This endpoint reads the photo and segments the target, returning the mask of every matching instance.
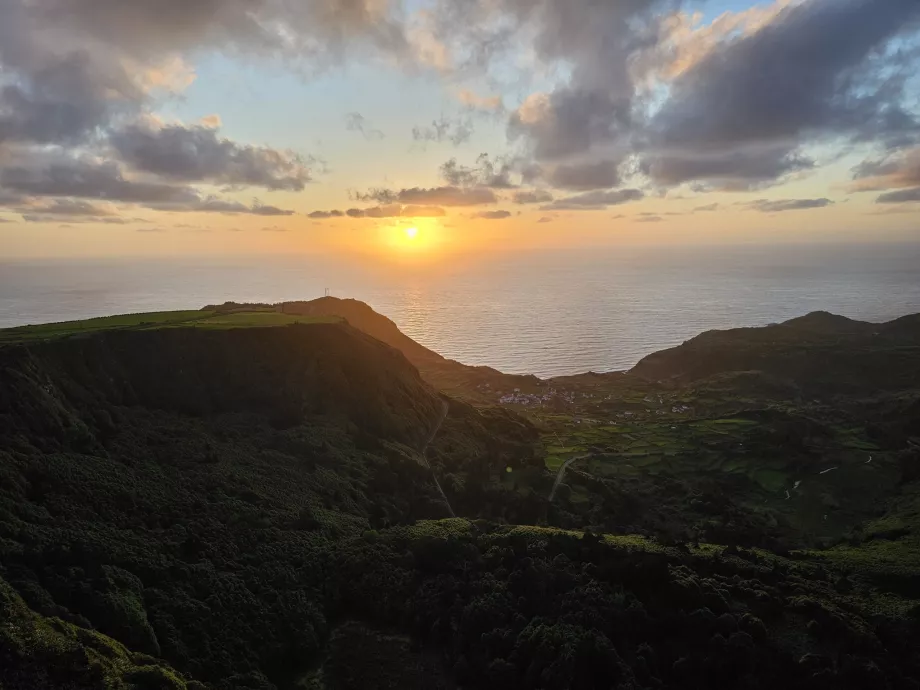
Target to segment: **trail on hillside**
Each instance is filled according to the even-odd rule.
[[[423,461],[430,472],[436,486],[439,492],[448,508],[451,517],[456,517],[451,505],[427,459],[427,451],[428,447],[435,437],[447,416],[448,408],[448,403],[442,400],[442,412],[437,422],[428,438],[420,451]]]
[[[567,460],[560,468],[548,498],[549,502],[553,500],[555,493],[560,485],[564,476],[565,472],[569,466],[576,461],[590,457],[594,454],[592,453],[588,453],[576,456],[575,456]]]

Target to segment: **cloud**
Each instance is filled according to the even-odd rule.
[[[876,203],[885,204],[893,203],[920,202],[920,186],[915,188],[905,189],[886,193],[881,195],[877,198]]]
[[[628,131],[631,123],[630,104],[627,100],[616,99],[610,93],[600,90],[585,90],[563,89],[550,94],[536,93],[527,98],[520,108],[511,115],[508,126],[509,139],[524,139],[529,145],[535,158],[540,161],[559,161],[574,156],[591,152],[595,148],[611,144]]]
[[[548,191],[539,189],[514,192],[511,199],[514,203],[523,205],[528,204],[547,203],[552,202],[554,198],[553,194]]]
[[[916,43],[920,6],[915,0],[783,0],[737,12],[727,12],[708,25],[695,16],[672,11],[680,3],[650,0],[599,2],[592,0],[464,0],[445,9],[439,38],[459,53],[470,54],[478,65],[502,62],[511,48],[525,42],[539,67],[561,68],[564,75],[551,90],[531,94],[508,118],[508,138],[544,166],[633,162],[660,187],[702,182],[710,189],[757,189],[818,166],[807,154],[813,144],[875,143],[889,148],[920,140],[920,123],[913,89],[907,83],[917,73],[919,51]]]
[[[357,112],[351,112],[346,115],[345,122],[346,130],[361,133],[366,140],[375,141],[379,141],[385,138],[385,134],[380,130],[374,128],[364,116]]]
[[[250,206],[237,201],[226,200],[212,196],[197,197],[191,201],[166,203],[148,203],[143,205],[154,210],[170,212],[203,212],[227,214],[231,215],[242,214],[261,216],[293,216],[295,211],[283,209],[272,205],[263,204],[257,200]]]
[[[281,227],[283,226],[274,225],[272,226],[266,226],[261,228],[261,232],[268,232],[281,233],[288,232],[290,228]]]
[[[481,96],[468,89],[461,89],[457,94],[458,100],[464,105],[471,109],[487,113],[496,114],[502,113],[505,109],[503,101],[503,97],[499,94],[492,96]]]
[[[429,218],[434,217],[442,217],[446,215],[445,209],[435,206],[421,206],[415,205],[403,206],[399,204],[390,204],[366,209],[352,208],[345,213],[350,217],[355,218],[364,218],[425,217]]]
[[[508,218],[512,215],[509,211],[503,210],[495,210],[493,211],[485,211],[474,214],[472,217],[476,219],[493,220],[503,220]]]
[[[635,189],[622,189],[624,190],[593,191],[560,199],[540,208],[545,211],[558,210],[602,210],[609,206],[622,204],[643,199],[645,195],[641,190]]]
[[[887,189],[920,186],[920,147],[905,151],[897,151],[880,159],[863,161],[852,170],[854,182],[849,188],[853,191],[882,190]]]
[[[620,184],[620,176],[618,170],[618,162],[606,160],[596,162],[556,166],[549,175],[549,182],[557,188],[575,191],[585,191],[599,189],[608,189]]]
[[[541,223],[549,223],[554,221],[554,218],[547,216],[543,216],[536,222]]]
[[[671,95],[654,119],[651,127],[666,144],[701,150],[760,142],[789,142],[807,134],[823,133],[876,138],[918,130],[918,122],[901,107],[901,92],[896,83],[889,81],[885,90],[873,82],[871,58],[886,42],[909,27],[920,15],[920,6],[912,0],[813,0],[788,6],[756,31],[720,45],[671,84]]]
[[[816,199],[795,199],[773,200],[760,199],[746,204],[750,208],[765,213],[773,213],[778,212],[822,208],[832,205],[834,202],[826,198],[818,198]]]
[[[673,186],[697,180],[706,180],[708,188],[726,191],[744,191],[771,185],[787,174],[811,169],[815,162],[791,151],[784,145],[764,149],[713,151],[695,153],[648,155],[642,160],[641,169],[654,183],[664,186]]]
[[[692,212],[696,213],[699,212],[714,212],[720,209],[720,203],[713,203],[709,204],[695,207]]]
[[[510,189],[516,187],[510,178],[514,168],[511,163],[502,159],[493,163],[488,154],[482,154],[477,158],[475,167],[461,166],[454,157],[440,166],[440,175],[449,185],[463,187],[475,186],[496,189]]]
[[[0,187],[29,196],[70,197],[97,199],[145,204],[154,203],[189,203],[199,200],[199,195],[193,188],[158,182],[139,181],[126,178],[120,166],[114,162],[103,162],[87,159],[60,158],[46,164],[40,159],[31,160],[35,167],[24,165],[13,165],[0,169]]]
[[[656,223],[661,222],[664,220],[661,216],[654,214],[648,215],[643,215],[637,218],[637,222],[644,223]]]
[[[406,217],[442,217],[446,215],[445,209],[437,206],[426,206],[410,205],[402,208],[401,212],[401,216]]]
[[[118,213],[113,205],[106,203],[97,203],[84,200],[58,198],[49,200],[36,200],[17,208],[18,211],[53,216],[83,216],[99,218],[108,217],[116,217]]]
[[[90,223],[113,224],[124,225],[133,222],[125,218],[104,216],[102,217],[86,216],[64,216],[56,214],[48,214],[24,212],[21,214],[24,221],[30,223],[58,223],[63,220],[67,220],[70,224],[83,223]]]
[[[216,134],[220,119],[212,115],[191,126],[162,126],[147,118],[160,96],[178,93],[196,78],[187,60],[214,51],[246,56],[247,60],[280,61],[306,73],[342,60],[348,51],[365,56],[373,54],[401,60],[412,55],[398,12],[384,0],[335,0],[298,3],[238,0],[135,0],[125,3],[109,0],[6,0],[0,4],[0,161],[5,179],[21,175],[23,167],[35,168],[30,159],[46,159],[51,151],[59,150],[146,174],[142,180],[124,174],[113,194],[97,196],[141,203],[194,203],[203,196],[197,190],[165,183],[179,181],[300,191],[309,179],[308,163],[290,152],[233,142]],[[70,179],[69,186],[87,189],[94,184]],[[98,195],[76,189],[71,195],[93,197]],[[18,158],[14,166],[4,159],[12,153]]]
[[[455,185],[423,189],[418,187],[398,190],[380,189],[375,189],[363,194],[356,194],[356,200],[365,202],[374,201],[383,204],[400,203],[414,205],[430,205],[446,207],[458,207],[482,205],[487,205],[497,203],[498,199],[493,190],[488,188],[480,187],[463,188]]]
[[[321,219],[336,218],[341,217],[345,214],[340,210],[321,211],[317,210],[312,212],[308,214],[308,218],[315,219]]]
[[[422,143],[432,142],[437,143],[449,142],[456,147],[468,142],[474,132],[472,121],[468,118],[461,118],[451,119],[443,116],[438,120],[433,121],[430,127],[416,126],[412,128],[412,137],[414,141]]]
[[[238,0],[136,0],[124,3],[114,0],[46,0],[34,23],[48,29],[66,26],[65,37],[69,36],[74,44],[95,43],[136,60],[148,60],[158,55],[210,48],[249,53],[253,57],[281,56],[322,64],[341,61],[349,49],[363,52],[369,48],[390,55],[402,55],[409,49],[404,30],[390,3],[376,0],[330,0],[326,2],[285,2]]]
[[[164,125],[148,120],[111,132],[109,142],[122,160],[136,170],[155,174],[165,179],[187,182],[204,182],[223,185],[255,186],[273,190],[302,191],[311,178],[306,162],[294,152],[239,144],[218,136],[217,128],[204,126]]]

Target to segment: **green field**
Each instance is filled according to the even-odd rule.
[[[230,313],[196,310],[142,313],[95,318],[85,320],[26,326],[0,330],[0,343],[11,343],[37,341],[83,335],[100,331],[121,330],[147,330],[186,327],[221,329],[285,326],[296,323],[337,323],[343,320],[336,317],[316,317],[289,315],[270,311],[245,311]]]

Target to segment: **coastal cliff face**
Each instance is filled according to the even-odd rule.
[[[401,353],[343,324],[310,324],[279,328],[212,331],[204,329],[172,329],[114,332],[0,349],[0,414],[9,417],[8,429],[23,425],[43,434],[63,438],[81,423],[91,430],[97,427],[99,414],[111,407],[143,407],[202,417],[217,414],[247,413],[261,415],[275,425],[295,425],[315,416],[337,417],[371,435],[412,445],[420,443],[441,412],[439,400]]]

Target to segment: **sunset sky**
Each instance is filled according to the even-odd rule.
[[[439,255],[464,251],[649,242],[900,241],[920,239],[920,2],[916,0],[783,0],[755,5],[738,0],[303,0],[6,0],[0,4],[0,257],[34,257],[336,251],[386,255]]]

